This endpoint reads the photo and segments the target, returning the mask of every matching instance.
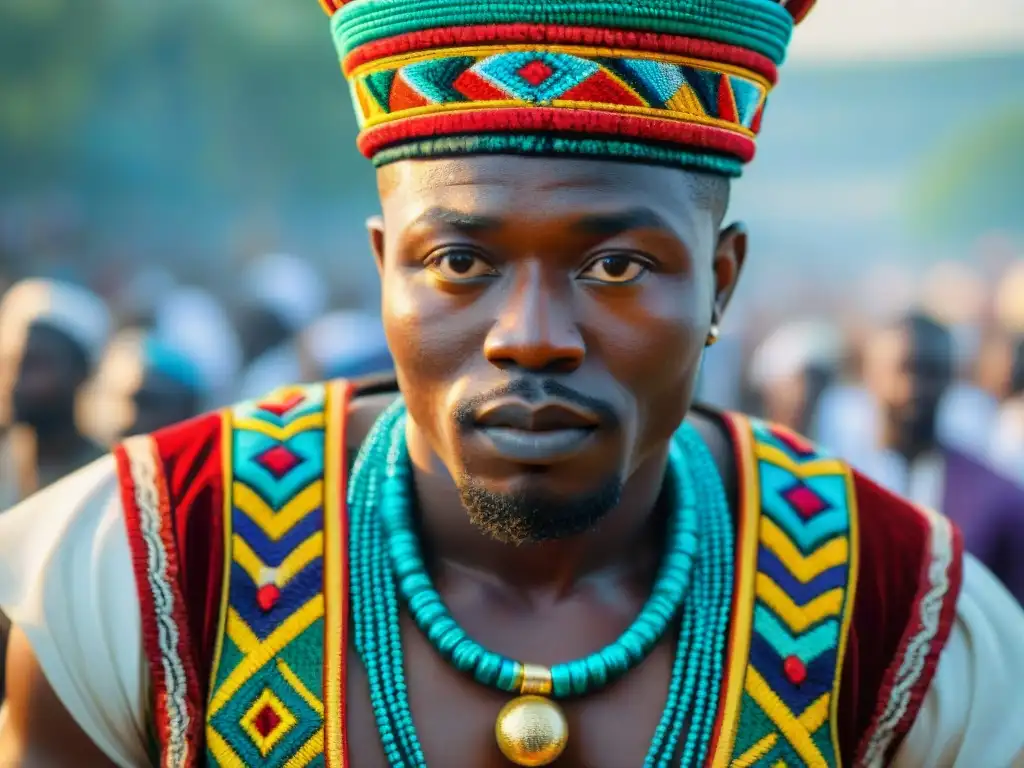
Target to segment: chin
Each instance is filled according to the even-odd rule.
[[[463,474],[458,483],[461,500],[474,524],[493,537],[506,543],[517,544],[563,539],[584,533],[594,528],[619,503],[623,484],[621,478],[614,474],[598,486],[592,482],[569,493],[555,489],[540,476],[522,476],[497,482]]]

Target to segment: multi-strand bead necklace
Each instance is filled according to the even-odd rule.
[[[666,704],[645,760],[644,768],[702,765],[714,727],[732,588],[733,535],[725,492],[714,461],[698,432],[686,424],[671,442],[668,470],[676,505],[668,526],[667,545],[650,599],[618,640],[585,658],[548,667],[510,659],[485,649],[466,634],[448,612],[428,573],[413,523],[413,487],[405,437],[406,411],[400,399],[380,416],[360,450],[349,486],[351,589],[355,646],[367,669],[372,707],[385,753],[392,768],[426,768],[426,761],[414,725],[407,694],[399,616],[401,601],[436,651],[453,666],[485,686],[518,695],[501,710],[494,730],[499,748],[514,765],[541,766],[552,762],[563,752],[569,737],[565,717],[555,700],[586,696],[607,686],[642,662],[678,620],[678,640]]]

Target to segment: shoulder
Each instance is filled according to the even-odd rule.
[[[146,752],[137,734],[144,733],[147,683],[143,670],[139,603],[134,589],[124,587],[132,581],[132,560],[122,516],[115,459],[108,455],[46,488],[0,516],[0,608],[26,638],[50,686],[82,730],[116,762],[131,764]]]
[[[788,429],[737,415],[728,415],[741,481],[740,496],[759,502],[762,515],[779,524],[768,527],[789,530],[804,557],[811,557],[810,547],[831,548],[837,535],[847,538],[847,602],[840,660],[841,683],[837,725],[844,753],[862,759],[892,752],[914,721],[950,633],[962,582],[963,562],[961,535],[949,521],[894,495]]]

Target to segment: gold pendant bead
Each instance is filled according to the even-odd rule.
[[[524,695],[509,702],[501,710],[496,721],[495,730],[497,743],[504,756],[513,763],[520,766],[546,766],[555,761],[565,749],[568,739],[568,723],[560,706],[550,699],[535,695]]]

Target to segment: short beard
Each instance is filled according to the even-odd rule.
[[[591,494],[570,498],[563,498],[547,495],[524,493],[500,493],[489,491],[470,475],[464,475],[458,484],[461,499],[473,524],[500,542],[515,545],[565,539],[594,529],[602,519],[616,507],[621,499],[623,484],[619,477],[609,479]]]

